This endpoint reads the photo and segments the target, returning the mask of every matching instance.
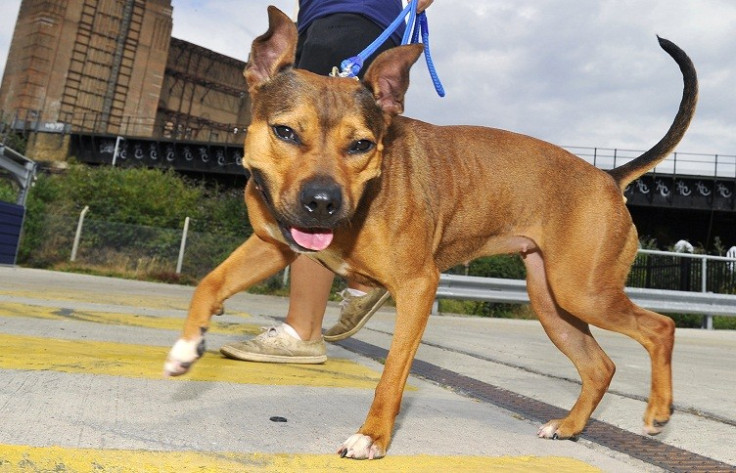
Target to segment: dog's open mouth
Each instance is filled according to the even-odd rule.
[[[334,235],[332,230],[323,228],[298,228],[287,225],[282,220],[277,218],[278,225],[287,242],[293,249],[311,251],[321,251],[327,248],[332,241]],[[263,200],[269,208],[272,215],[276,215],[271,197],[262,174],[259,170],[255,169],[250,172],[257,190],[261,193]]]
[[[303,229],[292,227],[289,230],[289,234],[296,244],[305,249],[313,251],[321,251],[327,248],[333,240],[333,231],[326,229]]]

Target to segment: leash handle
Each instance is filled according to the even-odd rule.
[[[427,66],[436,91],[441,98],[445,96],[444,88],[438,75],[431,56],[429,45],[429,30],[426,12],[417,13],[418,0],[410,0],[408,4],[391,24],[370,44],[356,56],[343,60],[340,65],[340,70],[333,69],[332,76],[349,77],[357,77],[366,59],[372,55],[383,44],[405,19],[408,13],[409,17],[402,39],[401,45],[418,43],[421,34]]]

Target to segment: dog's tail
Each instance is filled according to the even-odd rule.
[[[662,139],[650,149],[631,161],[608,172],[614,178],[623,192],[627,185],[647,172],[667,157],[670,153],[682,139],[694,115],[698,94],[698,85],[696,72],[692,62],[685,52],[669,40],[658,37],[660,45],[675,61],[679,66],[683,76],[683,93],[679,109],[670,128]]]

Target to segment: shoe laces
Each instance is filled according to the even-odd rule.
[[[263,326],[259,328],[263,331],[257,336],[260,338],[267,338],[278,337],[279,335],[279,328],[276,326],[271,326],[269,327]]]
[[[339,293],[338,294],[342,299],[339,303],[339,307],[343,308],[350,304],[351,300],[359,296],[356,296],[352,295],[347,288],[343,290]]]

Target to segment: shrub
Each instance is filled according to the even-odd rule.
[[[161,273],[174,272],[185,217],[190,217],[191,251],[187,252],[187,263],[191,273],[201,278],[252,233],[242,195],[242,189],[222,189],[185,178],[171,170],[132,168],[93,167],[75,164],[62,174],[41,174],[29,195],[24,233],[19,254],[19,263],[39,267],[48,267],[68,261],[80,212],[86,206],[90,206],[85,218],[83,238],[80,243],[79,255],[85,254],[91,265],[105,265],[105,261],[123,268],[140,267],[139,261],[148,261],[152,271]],[[202,229],[206,240],[197,247],[197,229]],[[129,253],[128,264],[114,254]]]
[[[3,175],[0,175],[0,201],[14,203],[16,202],[18,193],[10,179],[2,179]]]
[[[480,277],[489,277],[511,279],[524,279],[526,275],[523,263],[519,255],[496,255],[496,256],[480,258],[463,265],[455,266],[446,272],[453,274],[461,274]],[[439,312],[448,312],[468,314],[490,317],[512,318],[530,318],[534,316],[527,307],[516,304],[510,304],[474,301],[439,300]]]

